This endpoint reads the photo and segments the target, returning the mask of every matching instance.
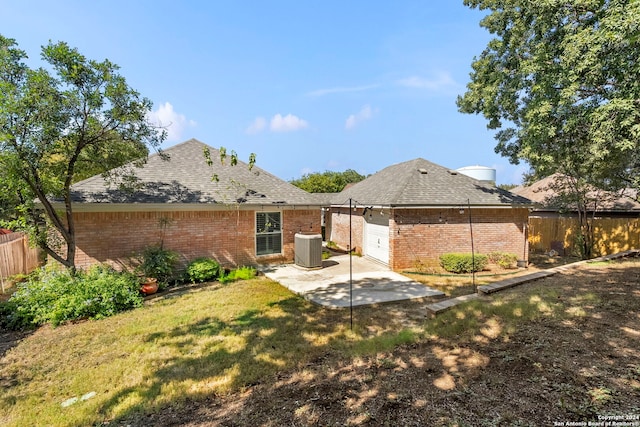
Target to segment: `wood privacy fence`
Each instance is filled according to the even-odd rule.
[[[27,236],[22,233],[11,233],[4,235],[0,235],[0,281],[4,293],[5,282],[7,278],[16,274],[25,274],[29,273],[39,266],[39,249],[29,246]]]
[[[576,254],[579,225],[577,218],[557,216],[541,217],[530,216],[528,233],[531,252],[546,252],[553,249],[564,255]],[[640,218],[595,218],[593,222],[594,228],[594,256],[602,256],[640,247]]]

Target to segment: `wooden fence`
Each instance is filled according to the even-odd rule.
[[[5,282],[8,277],[18,274],[25,274],[29,273],[38,267],[40,261],[39,250],[29,245],[27,236],[22,233],[12,233],[4,235],[0,235],[0,283],[4,292],[6,284]]]
[[[529,228],[528,233],[531,252],[546,252],[552,249],[567,255],[576,253],[577,238],[579,226],[577,218],[573,217],[531,217],[529,219]],[[594,251],[594,256],[602,256],[640,247],[640,218],[595,218],[593,223],[595,240]]]

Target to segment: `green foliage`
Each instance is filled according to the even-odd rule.
[[[511,269],[516,268],[518,259],[517,255],[511,253],[496,251],[487,254],[488,260],[490,263],[498,265],[505,269]]]
[[[579,250],[583,258],[590,258],[593,251],[593,225],[588,213],[603,208],[602,194],[592,197],[594,190],[620,190],[628,187],[640,189],[640,111],[637,104],[640,97],[640,68],[637,61],[629,59],[640,57],[640,2],[627,0],[601,1],[532,2],[523,7],[522,1],[465,0],[465,5],[486,11],[480,24],[496,37],[472,64],[471,80],[464,95],[458,98],[458,108],[465,113],[482,114],[488,121],[488,128],[496,130],[496,151],[516,163],[523,159],[533,168],[530,176],[540,179],[558,173],[568,178],[562,183],[554,184],[552,189],[565,206],[578,213],[582,238]]]
[[[28,313],[24,313],[18,310],[18,306],[15,301],[10,300],[8,301],[0,301],[0,329],[13,330],[22,330],[34,328],[33,319]]]
[[[465,5],[485,11],[481,25],[495,36],[484,51],[472,62],[471,80],[464,95],[458,98],[458,108],[465,113],[482,114],[488,120],[488,128],[496,130],[496,151],[514,162],[525,159],[540,178],[559,172],[600,188],[619,188],[632,185],[640,189],[640,110],[637,104],[640,97],[640,68],[637,61],[629,59],[640,57],[640,44],[638,24],[640,20],[640,1],[603,1],[529,2],[525,7],[521,1],[465,0]]]
[[[497,187],[504,190],[509,191],[519,186],[516,184],[498,184]]]
[[[365,176],[361,175],[353,170],[349,169],[343,172],[337,172],[327,171],[323,173],[315,173],[303,175],[300,179],[289,181],[294,185],[310,193],[336,193],[342,191],[347,184],[360,182],[366,178]]]
[[[25,52],[17,48],[15,40],[0,36],[0,186],[10,192],[0,197],[0,215],[18,229],[30,233],[31,241],[37,243],[50,256],[66,267],[73,269],[75,265],[74,223],[70,186],[78,180],[101,172],[111,181],[121,183],[132,182],[133,167],[113,169],[133,160],[132,166],[141,166],[148,153],[148,147],[158,148],[167,134],[146,120],[153,104],[129,86],[118,72],[118,66],[107,60],[100,62],[88,59],[64,42],[50,43],[42,48],[42,59],[46,65],[32,70],[24,61],[27,57]],[[64,205],[62,209],[54,205],[54,201]],[[58,240],[50,240],[53,235],[58,236]],[[42,207],[36,208],[35,199]]]
[[[189,263],[186,269],[186,274],[188,278],[192,283],[196,283],[214,280],[220,275],[220,264],[216,260],[208,258],[197,258]]]
[[[247,280],[251,279],[255,277],[257,273],[255,269],[248,266],[244,266],[237,269],[231,271],[227,274],[221,276],[219,280],[221,283],[225,283],[232,282],[238,280]]]
[[[228,156],[227,152],[227,148],[221,146],[218,150],[220,163],[223,166],[228,157],[230,166],[236,166],[239,161],[237,153],[233,149]],[[213,167],[214,162],[209,148],[204,146],[203,151],[203,155],[208,166]],[[247,168],[251,171],[255,165],[256,161],[256,157],[255,153],[250,153],[248,161]],[[213,172],[211,179],[212,182],[219,182],[220,180],[219,175]]]
[[[65,321],[81,319],[100,319],[142,305],[142,298],[139,291],[139,282],[133,274],[118,272],[108,267],[94,266],[86,272],[79,272],[74,275],[68,271],[46,271],[39,277],[18,285],[18,289],[1,309],[9,314],[4,326],[14,328],[21,328],[27,325],[38,325],[50,322],[54,327]]]
[[[488,259],[487,255],[466,253],[446,253],[439,256],[440,264],[446,271],[456,273],[468,273],[481,271],[488,265]]]
[[[159,246],[150,246],[144,250],[141,256],[141,263],[137,268],[138,272],[146,277],[156,278],[159,283],[166,283],[175,276],[176,268],[178,264],[179,256],[177,252],[163,248]]]

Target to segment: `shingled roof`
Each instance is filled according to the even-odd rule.
[[[228,160],[223,165],[219,160],[219,151],[195,139],[191,139],[163,151],[168,160],[157,154],[151,155],[143,167],[134,170],[136,178],[135,191],[124,190],[108,183],[100,174],[72,185],[71,191],[73,203],[85,204],[111,203],[124,204],[221,204],[240,203],[248,205],[320,205],[316,198],[304,191],[256,166],[250,170],[246,163],[239,161],[237,165],[231,166]],[[203,154],[205,148],[209,149],[214,163],[209,167]],[[218,176],[218,182],[211,181],[214,174]]]
[[[530,199],[538,204],[537,209],[553,211],[560,209],[561,205],[559,202],[554,186],[563,187],[563,175],[557,173],[535,182],[528,186],[520,186],[510,190],[514,193]],[[596,202],[597,211],[620,212],[634,212],[636,213],[640,211],[640,204],[637,200],[637,191],[630,189],[625,189],[619,192],[596,191],[595,189],[586,196]]]
[[[533,203],[526,198],[498,188],[491,184],[483,182],[420,158],[408,161],[390,166],[380,171],[336,195],[332,199],[332,205],[341,205],[350,198],[363,205],[398,207],[427,207],[460,206],[469,203],[473,206],[510,207],[530,207]]]

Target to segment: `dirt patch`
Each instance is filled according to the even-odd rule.
[[[251,426],[364,425],[412,426],[436,425],[559,425],[570,422],[598,422],[600,417],[619,416],[618,421],[640,424],[640,260],[634,259],[603,264],[588,265],[500,293],[483,301],[487,304],[503,299],[528,297],[526,304],[539,310],[539,315],[506,328],[498,315],[485,319],[475,333],[445,338],[434,336],[367,357],[346,358],[332,352],[297,369],[279,374],[260,384],[248,385],[243,392],[227,396],[209,396],[161,408],[151,414],[119,421],[121,425]],[[396,312],[402,323],[419,327],[424,325],[424,306],[408,302],[386,305],[378,309]],[[512,316],[521,316],[517,310],[526,310],[527,306],[514,306]]]

